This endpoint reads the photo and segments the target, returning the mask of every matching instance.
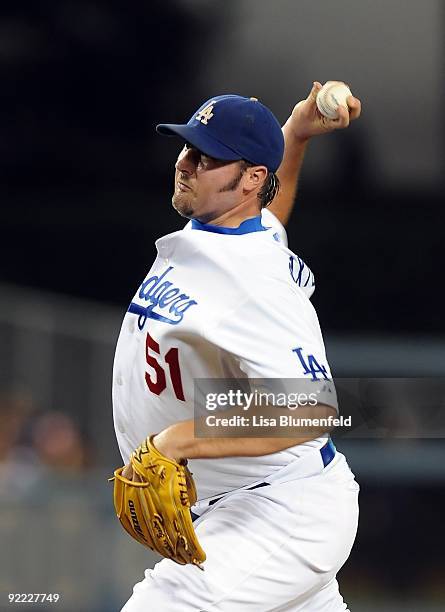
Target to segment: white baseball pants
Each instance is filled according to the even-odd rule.
[[[358,521],[358,497],[359,487],[342,454],[337,452],[331,463],[317,474],[251,490],[242,489],[228,494],[206,510],[194,523],[199,540],[207,555],[204,572],[194,566],[181,566],[169,560],[162,560],[151,570],[146,570],[144,580],[135,585],[133,594],[121,612],[333,612],[348,611],[340,594],[335,576],[347,559],[355,538]]]

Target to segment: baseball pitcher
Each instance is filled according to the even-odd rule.
[[[186,124],[159,124],[158,133],[178,137],[183,143],[175,165],[172,205],[188,221],[186,227],[156,240],[157,257],[128,306],[117,345],[113,373],[113,403],[115,430],[124,465],[114,472],[114,505],[121,524],[137,541],[165,557],[137,584],[122,612],[340,612],[348,609],[339,592],[336,575],[348,557],[355,538],[358,518],[358,487],[343,455],[334,448],[327,423],[337,416],[337,404],[317,315],[310,299],[315,286],[314,275],[302,259],[288,248],[285,228],[295,198],[298,177],[307,144],[311,137],[346,127],[360,115],[360,101],[351,95],[334,120],[322,116],[316,106],[316,96],[322,85],[316,81],[308,97],[296,106],[282,129],[271,111],[257,99],[228,94],[212,97],[201,105]],[[253,416],[254,393],[265,385],[290,398],[298,381],[315,394],[315,402],[268,406],[267,422],[271,427],[285,412],[314,417],[315,428],[296,430],[293,424],[285,426],[283,435],[255,433],[255,423],[266,423],[265,415]],[[222,397],[218,381],[234,381],[245,391]],[[197,425],[215,429],[215,423],[222,423],[220,434],[198,435]],[[221,402],[220,410],[209,411],[208,396]],[[237,435],[229,435],[230,416],[237,424]]]

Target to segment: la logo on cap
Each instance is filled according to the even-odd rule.
[[[207,125],[209,120],[214,116],[213,111],[214,106],[216,102],[216,101],[213,100],[203,109],[196,115],[195,119],[199,121],[205,125]]]

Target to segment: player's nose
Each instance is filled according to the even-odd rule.
[[[194,153],[193,149],[188,149],[184,147],[184,148],[179,155],[175,165],[175,168],[179,171],[188,174],[192,174],[195,172],[197,163],[196,155]]]

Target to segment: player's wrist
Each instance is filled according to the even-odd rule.
[[[288,131],[291,135],[295,145],[300,146],[304,148],[308,143],[312,136],[309,131],[307,127],[303,125],[301,120],[291,115],[287,121],[283,129]]]
[[[163,455],[168,458],[173,460],[179,463],[185,458],[181,452],[179,446],[173,436],[170,428],[168,428],[153,436],[152,441],[153,446]]]

